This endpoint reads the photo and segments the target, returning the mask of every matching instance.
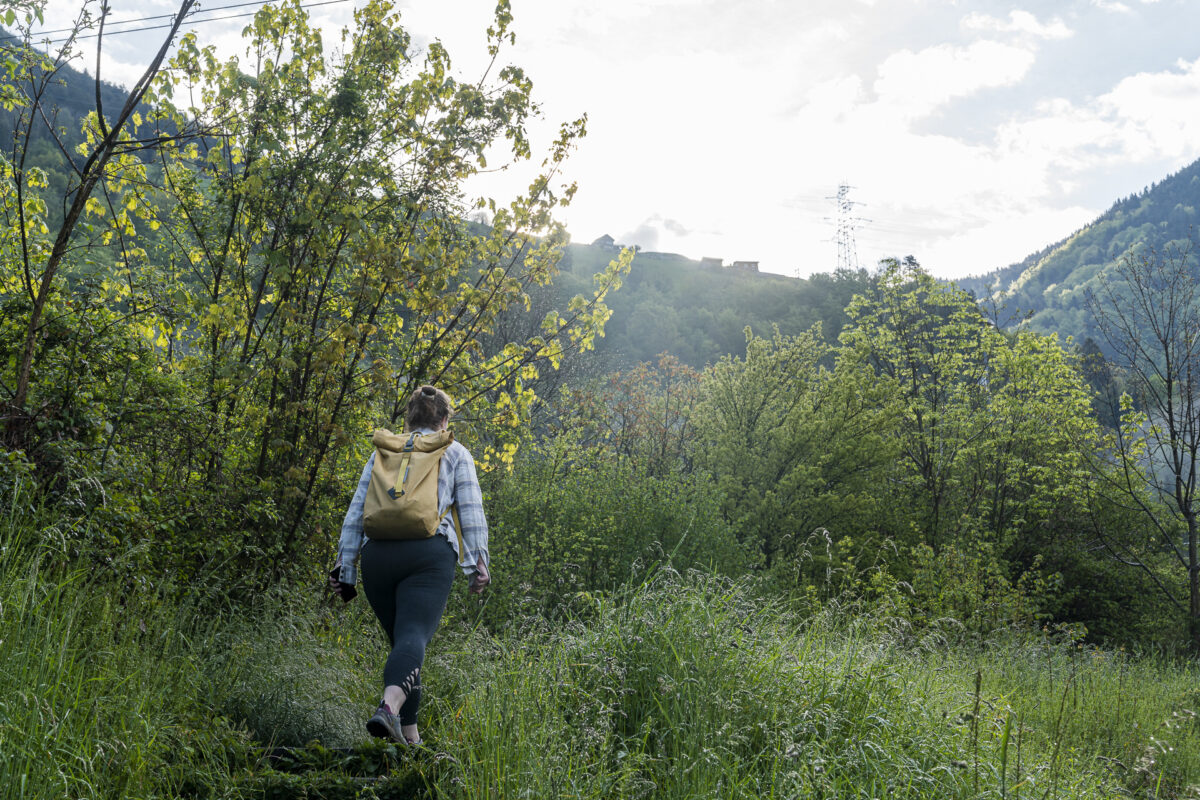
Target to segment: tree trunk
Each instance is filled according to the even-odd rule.
[[[1200,653],[1200,558],[1197,539],[1197,522],[1194,513],[1187,516],[1188,538],[1188,549],[1189,617],[1188,622],[1192,648],[1194,652]]]
[[[119,116],[81,170],[81,182],[70,207],[67,211],[42,275],[26,328],[15,392],[11,404],[15,424],[11,425],[8,432],[9,446],[20,447],[27,445],[28,419],[26,408],[32,375],[32,367],[41,330],[42,315],[59,268],[68,250],[68,245],[74,229],[96,185],[103,177],[105,168],[119,145],[120,132],[141,101],[150,83],[157,74],[178,29],[195,0],[183,0],[168,35],[149,66],[128,96]]]

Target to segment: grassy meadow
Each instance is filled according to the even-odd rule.
[[[482,626],[479,604],[459,587],[427,660],[422,724],[427,747],[409,754],[369,740],[362,723],[376,699],[376,672],[386,647],[364,602],[336,606],[311,586],[282,586],[238,607],[212,596],[121,587],[121,566],[89,571],[62,567],[58,550],[33,514],[6,520],[0,601],[0,795],[6,798],[113,797],[748,798],[1174,798],[1195,796],[1200,779],[1199,671],[1192,661],[1085,646],[1068,633],[1010,629],[979,639],[952,622],[916,628],[881,600],[869,606],[835,602],[790,608],[749,581],[656,567],[627,585],[574,602],[569,612],[518,617],[500,633]]]

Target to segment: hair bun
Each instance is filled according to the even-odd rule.
[[[405,420],[407,429],[429,428],[436,429],[447,421],[452,413],[452,402],[445,392],[432,385],[425,384],[412,391],[408,399]]]

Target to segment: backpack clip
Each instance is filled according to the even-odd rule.
[[[404,495],[406,490],[404,489],[408,477],[411,464],[411,457],[409,454],[413,451],[416,439],[421,435],[415,431],[409,438],[402,452],[404,453],[398,472],[398,479],[395,485],[387,490],[388,496],[393,500]]]

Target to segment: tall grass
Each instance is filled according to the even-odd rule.
[[[0,537],[0,798],[170,796],[224,766],[228,743],[239,739],[222,721],[203,714],[198,703],[193,648],[183,632],[196,626],[180,624],[183,610],[161,602],[160,595],[139,593],[123,597],[109,574],[64,566],[64,549],[54,544],[50,516],[34,511],[21,514],[11,510]]]
[[[62,517],[28,505],[10,512],[0,531],[0,798],[123,797],[238,796],[233,775],[258,768],[260,748],[320,741],[331,747],[359,743],[374,676],[358,659],[381,651],[378,634],[367,626],[369,611],[358,609],[332,623],[327,608],[313,604],[315,597],[284,588],[243,607],[221,609],[207,588],[196,592],[165,586],[153,591],[123,577],[121,562],[93,570],[70,565],[55,529]],[[330,644],[350,637],[358,644],[344,649]],[[20,497],[14,497],[9,509],[21,507]]]
[[[299,747],[316,740],[326,747],[347,748],[363,741],[365,721],[377,703],[381,686],[379,672],[388,647],[365,601],[342,609],[321,602],[311,592],[292,586],[280,586],[239,615],[226,620],[204,641],[202,670],[210,686],[206,699],[217,712],[237,722],[257,742],[271,746]]]
[[[978,671],[981,677],[982,706],[978,722],[982,747],[999,748],[1005,718],[1020,724],[1027,746],[1043,752],[1057,752],[1057,763],[1035,765],[1023,774],[1009,773],[1008,783],[1046,787],[1047,783],[1062,779],[1062,774],[1100,772],[1135,796],[1172,797],[1192,786],[1193,797],[1200,795],[1200,723],[1200,670],[1195,663],[1148,653],[1134,658],[1123,651],[1106,651],[1075,642],[1020,635],[1007,635],[993,639],[981,653],[960,647],[915,659],[913,668],[943,669],[947,678],[961,683],[969,673]]]
[[[433,642],[423,678],[426,702],[420,721],[431,752],[396,786],[445,798],[1075,798],[1179,798],[1196,796],[1200,777],[1199,674],[1195,664],[1095,650],[1038,633],[1003,632],[982,643],[913,630],[889,612],[829,606],[803,617],[760,595],[746,582],[666,570],[642,585],[573,599],[568,622],[523,616],[492,636],[459,607]],[[7,518],[0,546],[0,798],[317,796],[334,785],[351,794],[375,791],[343,769],[344,757],[322,751],[320,774],[267,775],[256,747],[317,741],[327,746],[357,746],[366,740],[362,722],[376,698],[386,646],[365,603],[330,608],[311,591],[285,587],[226,614],[213,614],[180,594],[124,591],[117,572],[70,569],[46,532],[52,518],[35,511]]]
[[[437,786],[441,796],[460,798],[559,797],[831,797],[844,798],[1093,797],[1176,797],[1200,780],[1194,666],[1087,651],[1034,634],[1015,635],[989,648],[950,645],[931,636],[915,640],[900,621],[833,608],[801,621],[737,583],[699,575],[667,575],[608,601],[599,601],[591,614],[557,630],[535,626],[516,637],[461,636],[430,661],[425,682],[437,688],[431,734],[459,765]],[[1116,701],[1118,690],[1138,697]],[[1173,731],[1168,745],[1163,720]]]

